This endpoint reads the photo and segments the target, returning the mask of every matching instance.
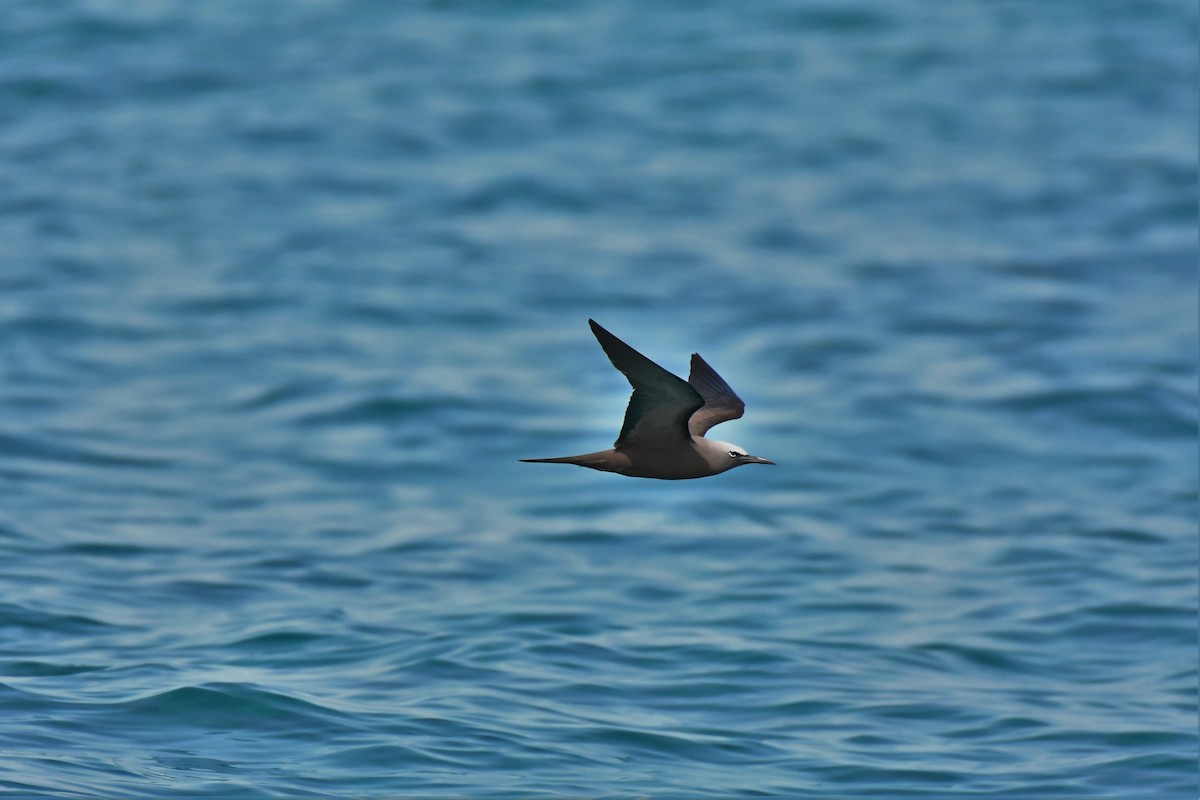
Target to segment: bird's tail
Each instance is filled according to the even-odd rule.
[[[566,463],[604,471],[619,472],[625,465],[626,459],[611,450],[578,455],[550,458],[519,459],[527,463]]]

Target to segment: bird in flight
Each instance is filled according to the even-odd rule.
[[[636,477],[672,480],[698,478],[718,474],[746,464],[774,464],[769,460],[748,454],[743,448],[731,443],[705,438],[704,434],[716,424],[742,417],[745,404],[721,377],[697,354],[692,354],[690,375],[686,382],[663,368],[629,346],[594,321],[589,319],[591,329],[614,366],[626,376],[633,388],[621,431],[612,449],[574,456],[520,460],[537,463],[565,463]]]

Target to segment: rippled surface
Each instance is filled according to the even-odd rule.
[[[1196,797],[1196,302],[1195,13],[1178,4],[1010,3],[542,3],[39,2],[10,2],[0,40],[0,342],[0,792],[65,797],[998,796]],[[589,315],[676,372],[697,349],[740,391],[749,415],[716,433],[778,462],[697,482],[642,481],[515,460],[607,447],[617,429],[627,390],[585,328]]]

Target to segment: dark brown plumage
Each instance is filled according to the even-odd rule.
[[[626,376],[633,389],[620,433],[612,449],[574,456],[520,460],[538,463],[567,463],[631,476],[664,479],[686,479],[713,475],[744,464],[773,462],[748,454],[739,446],[703,437],[708,430],[719,423],[742,417],[745,404],[720,376],[697,354],[692,355],[689,379],[684,381],[633,349],[594,321],[589,319],[591,329],[614,366]]]

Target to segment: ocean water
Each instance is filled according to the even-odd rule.
[[[1072,1],[512,2],[9,0],[0,17],[0,796],[61,798],[730,797],[1197,797],[1197,13],[1193,3]],[[629,389],[587,331],[588,316],[677,373],[698,350],[747,401],[746,417],[712,431],[778,463],[696,481],[651,481],[516,460],[603,449],[615,438]]]

